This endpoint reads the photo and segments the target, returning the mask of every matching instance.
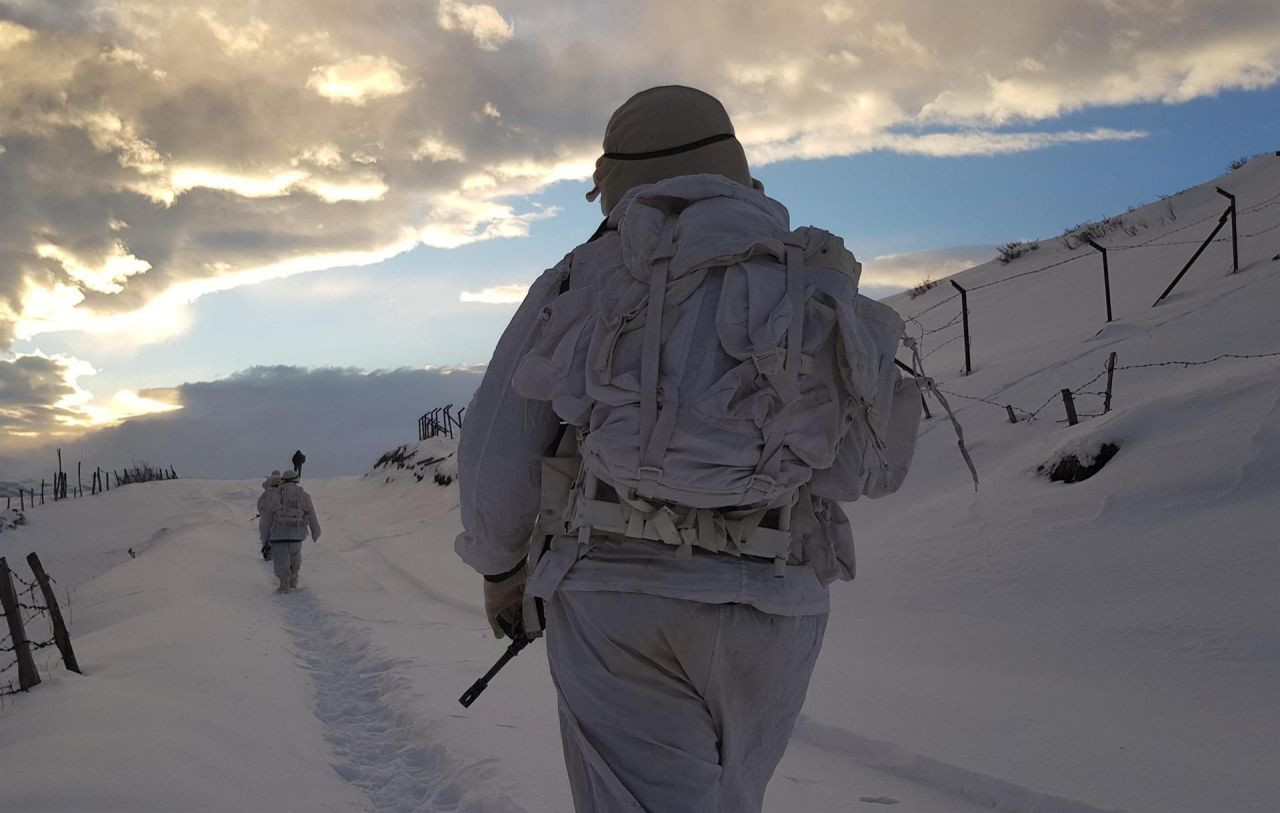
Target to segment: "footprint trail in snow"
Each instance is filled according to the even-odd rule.
[[[486,787],[493,772],[493,759],[460,766],[433,736],[432,726],[415,718],[396,701],[411,690],[410,682],[398,673],[407,661],[383,655],[369,642],[367,631],[328,611],[305,591],[278,597],[286,627],[295,643],[297,659],[309,674],[314,692],[313,711],[325,727],[325,736],[337,758],[332,768],[344,779],[365,793],[376,813],[431,813],[438,810],[460,813],[525,813],[524,809],[499,791]]]

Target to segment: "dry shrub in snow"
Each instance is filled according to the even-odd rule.
[[[938,285],[938,282],[927,277],[908,291],[909,298],[913,299],[932,289]]]
[[[1008,264],[1014,260],[1031,252],[1037,250],[1040,246],[1039,241],[1014,241],[1002,245],[998,247],[999,255],[997,259],[1003,264]]]

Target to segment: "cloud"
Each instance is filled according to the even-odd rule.
[[[513,26],[492,6],[485,4],[470,4],[454,0],[439,0],[437,19],[439,26],[446,31],[460,30],[470,35],[479,47],[486,50],[495,50],[514,36]]]
[[[141,395],[132,391],[121,391],[105,402],[96,401],[91,393],[81,386],[79,378],[95,375],[96,371],[88,362],[67,356],[35,353],[0,358],[0,429],[4,438],[0,443],[0,450],[10,452],[33,444],[68,438],[82,434],[86,428],[113,425],[132,417],[177,409],[179,404]]]
[[[198,14],[199,18],[204,21],[210,30],[227,52],[234,55],[243,55],[261,50],[271,32],[270,27],[260,19],[253,18],[243,25],[237,26],[223,24],[211,10],[205,9]]]
[[[445,161],[465,161],[465,155],[460,147],[445,142],[439,138],[428,136],[423,138],[410,155],[415,160],[426,160],[434,162]]]
[[[315,68],[307,85],[323,96],[333,101],[362,105],[372,100],[403,93],[407,88],[401,74],[402,68],[386,57],[364,55],[347,59],[334,64]]]
[[[1137,130],[1054,129],[1053,120],[1073,110],[1143,101],[1177,103],[1231,89],[1270,87],[1280,78],[1280,24],[1269,0],[1107,0],[1012,4],[994,16],[980,0],[922,3],[759,0],[750,4],[677,0],[608,4],[553,0],[533,4],[439,2],[424,14],[422,0],[373,0],[341,7],[294,0],[208,4],[194,0],[28,3],[0,2],[0,347],[56,331],[88,331],[125,342],[160,341],[187,328],[186,304],[211,292],[344,264],[365,265],[423,244],[444,248],[528,234],[531,224],[555,214],[526,201],[552,183],[589,178],[607,116],[629,93],[648,85],[677,81],[706,88],[723,99],[755,164],[883,150],[933,156],[998,155],[1059,145],[1141,138]]]
[[[285,467],[294,449],[301,448],[309,458],[303,473],[316,477],[366,473],[381,452],[416,440],[417,418],[430,409],[450,403],[463,408],[478,385],[483,372],[471,369],[403,369],[370,372],[341,368],[255,367],[216,381],[187,383],[172,389],[142,391],[131,395],[144,404],[182,405],[181,409],[135,418],[63,444],[67,461],[83,460],[87,465],[118,468],[136,459],[175,468],[188,477],[247,478]],[[56,371],[40,371],[32,376],[33,399],[57,397],[62,391]],[[32,471],[53,454],[51,449],[24,450]],[[6,471],[0,479],[14,479],[14,475]],[[13,453],[0,445],[0,453]]]
[[[89,290],[110,294],[122,292],[124,282],[131,276],[145,272],[151,268],[150,264],[128,253],[120,241],[116,241],[97,267],[87,265],[68,250],[49,243],[39,244],[35,248],[38,257],[56,260],[74,280]]]
[[[31,42],[35,37],[35,32],[21,25],[5,20],[0,20],[0,50],[11,48]]]
[[[482,289],[478,292],[462,291],[458,300],[463,303],[498,304],[518,304],[523,301],[528,292],[529,285],[525,284],[509,284]]]
[[[861,284],[864,289],[871,288],[882,292],[889,289],[900,290],[916,285],[925,279],[939,280],[993,259],[996,253],[995,246],[961,246],[905,252],[878,256],[863,262]]]
[[[762,165],[793,159],[812,159],[843,155],[851,155],[879,150],[936,157],[989,156],[1012,154],[1044,149],[1064,144],[1135,140],[1146,137],[1146,131],[1097,128],[1087,131],[1027,132],[998,132],[982,130],[924,133],[885,132],[866,134],[819,130],[785,141],[751,145],[748,153],[755,164]]]

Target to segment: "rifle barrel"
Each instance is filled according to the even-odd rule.
[[[473,683],[459,699],[460,704],[465,708],[469,708],[487,688],[490,681],[513,659],[528,645],[529,639],[521,634],[518,638],[514,639],[494,665],[480,678]]]

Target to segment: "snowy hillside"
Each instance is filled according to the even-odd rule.
[[[1269,154],[1214,182],[1126,214],[1096,241],[1109,248],[1115,321],[1106,326],[1100,255],[1088,247],[1069,249],[1051,236],[1007,266],[993,261],[954,278],[969,291],[974,373],[965,377],[958,298],[950,285],[892,300],[921,336],[925,365],[956,407],[983,483],[976,493],[935,403],[906,486],[891,498],[848,505],[858,538],[859,579],[833,588],[833,614],[803,717],[768,794],[767,809],[799,811],[950,811],[1260,813],[1277,810],[1276,731],[1280,729],[1280,563],[1275,531],[1280,487],[1280,354],[1280,159]],[[307,481],[325,529],[320,543],[305,545],[301,593],[276,596],[251,523],[258,482],[178,481],[140,485],[42,508],[30,525],[0,534],[0,553],[14,563],[34,548],[72,598],[73,634],[85,676],[64,673],[50,649],[39,653],[45,684],[0,709],[0,809],[25,811],[438,810],[556,813],[571,809],[559,749],[554,697],[541,645],[530,646],[468,711],[456,699],[501,653],[480,612],[480,584],[451,553],[458,520],[454,471],[449,441],[431,441],[397,450],[365,477]],[[1215,183],[1239,198],[1240,274],[1231,275],[1230,240],[1214,243],[1163,305],[1149,306],[1217,223],[1226,203]],[[1112,442],[1120,451],[1095,477],[1076,484],[1051,483],[1036,470],[1065,451],[1091,451]],[[1073,388],[1083,415],[1100,414],[1103,364],[1113,351],[1118,357],[1112,412],[1067,427],[1059,391]]]

